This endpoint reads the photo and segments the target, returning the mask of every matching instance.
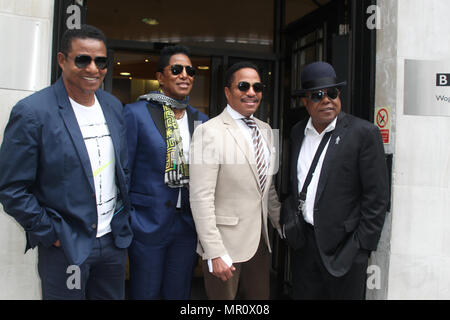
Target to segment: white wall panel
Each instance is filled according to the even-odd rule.
[[[49,22],[41,19],[3,14],[0,14],[0,30],[8,30],[0,33],[0,43],[2,43],[2,50],[0,50],[0,82],[0,88],[7,89],[35,91],[44,87],[48,84],[48,74],[49,67],[48,63],[49,49]]]
[[[391,20],[392,24],[377,31],[377,37],[382,40],[378,42],[377,57],[377,71],[387,70],[377,75],[377,99],[392,105],[394,114],[393,121],[394,143],[393,147],[394,157],[391,238],[388,289],[388,299],[450,299],[450,275],[448,271],[450,266],[450,216],[449,212],[450,198],[449,182],[450,178],[450,116],[440,116],[404,115],[405,92],[404,65],[406,59],[437,61],[450,60],[450,41],[448,41],[450,2],[446,0],[378,0],[383,12],[381,18]],[[389,19],[392,6],[397,10],[397,19]],[[395,26],[396,37],[387,42],[393,32]],[[417,90],[422,90],[420,85]],[[391,46],[387,44],[392,41]]]
[[[19,100],[49,85],[50,81],[52,25],[54,0],[0,0],[0,41],[1,45],[0,60],[0,143],[3,139],[4,130],[8,120],[11,109]],[[0,204],[0,267],[0,299],[41,299],[40,282],[37,271],[37,250],[31,250],[24,254],[25,244],[25,234],[22,227],[12,218],[4,213]]]

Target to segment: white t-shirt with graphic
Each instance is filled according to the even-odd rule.
[[[97,229],[97,238],[111,232],[110,223],[114,214],[117,198],[117,187],[115,181],[115,162],[114,149],[109,130],[100,104],[95,96],[95,103],[91,106],[85,106],[81,105],[69,98],[80,128],[87,149],[94,178],[98,218]]]

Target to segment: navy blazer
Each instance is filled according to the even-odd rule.
[[[181,215],[183,219],[195,233],[195,227],[189,203],[188,188],[182,187],[181,211],[176,209],[179,192],[179,188],[170,188],[164,182],[164,176],[166,157],[166,134],[162,108],[158,104],[142,100],[125,106],[124,112],[127,128],[130,170],[130,199],[134,209],[131,215],[131,221],[132,229],[136,239],[143,243],[154,244],[164,240],[169,234],[175,215]],[[188,116],[189,130],[192,137],[195,125],[208,120],[208,117],[189,105],[186,110]]]
[[[340,111],[337,120],[336,127],[332,134],[325,156],[320,174],[314,205],[314,226],[318,247],[324,264],[329,272],[335,276],[341,276],[347,272],[357,257],[367,258],[370,251],[376,250],[383,226],[388,202],[388,176],[382,139],[378,128],[371,123]],[[293,197],[298,193],[297,163],[304,136],[304,131],[309,117],[293,126],[291,133],[290,190]]]
[[[0,201],[3,205],[5,212],[14,217],[25,230],[27,237],[27,250],[38,245],[50,246],[59,239],[69,263],[79,265],[87,258],[91,251],[97,232],[97,209],[93,174],[87,150],[77,121],[69,100],[62,77],[55,84],[31,95],[17,103],[12,110],[0,151]],[[133,239],[129,219],[130,205],[127,187],[128,178],[127,163],[126,131],[122,113],[122,103],[112,95],[99,89],[95,93],[101,106],[110,132],[115,152],[115,160],[116,183],[125,207],[114,216],[111,222],[112,232],[116,246],[120,248],[127,248]]]

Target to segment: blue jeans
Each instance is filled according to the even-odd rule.
[[[39,246],[38,251],[38,270],[42,286],[42,296],[44,300],[97,300],[101,299],[114,300],[119,300],[124,299],[125,293],[125,270],[127,249],[116,248],[112,234],[110,233],[96,239],[90,255],[80,266],[71,266],[64,255],[62,248],[53,246],[47,248],[43,246]]]

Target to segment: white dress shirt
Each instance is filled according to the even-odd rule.
[[[191,140],[191,136],[189,130],[188,116],[187,111],[185,111],[182,118],[178,119],[177,118],[177,123],[179,130],[182,142],[183,151],[184,159],[185,163],[189,163],[189,149]],[[176,207],[181,209],[181,186],[179,189],[179,193]]]
[[[298,192],[302,192],[301,191],[317,149],[325,133],[334,130],[336,126],[337,119],[336,117],[320,135],[314,127],[310,117],[304,132],[304,136],[297,163]],[[318,162],[310,183],[307,189],[307,193],[306,200],[303,207],[303,215],[306,222],[310,224],[314,225],[314,205],[320,174],[323,162],[329,143],[328,141],[323,150]]]
[[[190,142],[191,138],[189,130],[188,115],[187,111],[185,111],[182,118],[181,119],[177,119],[177,123],[182,141],[183,151],[184,156],[186,163],[189,163],[189,152]]]

